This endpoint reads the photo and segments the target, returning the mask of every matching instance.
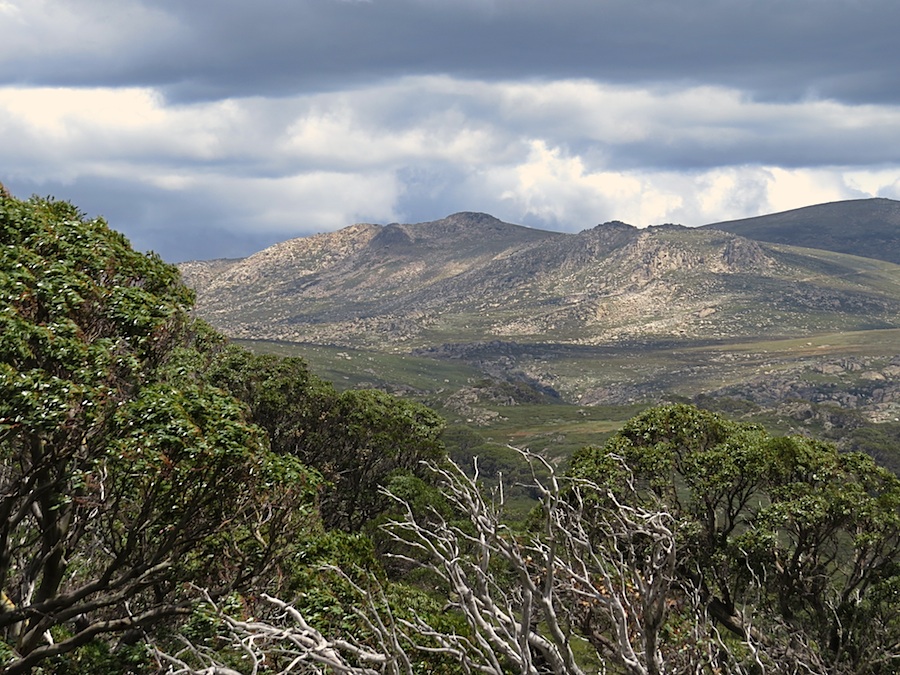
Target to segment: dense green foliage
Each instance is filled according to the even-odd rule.
[[[177,270],[155,256],[140,254],[100,219],[88,220],[68,203],[39,199],[24,201],[0,196],[0,588],[3,592],[0,625],[10,674],[55,661],[62,670],[92,661],[84,650],[108,633],[128,635],[121,648],[141,635],[192,611],[198,587],[214,598],[249,589],[277,592],[295,587],[304,565],[303,548],[322,535],[320,521],[357,528],[378,512],[378,488],[396,470],[418,470],[419,459],[438,457],[440,423],[430,411],[377,393],[353,392],[341,395],[309,374],[301,360],[258,357],[226,345],[220,335],[189,317],[192,294],[180,281]],[[371,564],[371,554],[351,554],[354,563]]]
[[[632,477],[642,486],[640,502],[667,510],[676,517],[678,538],[678,577],[686,593],[695,595],[715,620],[738,637],[771,644],[790,639],[814,652],[827,672],[892,673],[899,661],[900,625],[895,612],[900,603],[900,479],[861,454],[840,454],[830,445],[803,437],[771,437],[761,428],[732,422],[714,414],[684,405],[656,407],[634,418],[602,448],[586,448],[574,460],[573,475],[601,481],[615,492]]]
[[[84,645],[100,635],[138,630],[188,611],[192,602],[185,592],[188,582],[221,592],[247,587],[278,558],[285,534],[305,520],[313,499],[311,475],[298,461],[268,452],[265,435],[246,420],[241,405],[192,371],[194,345],[187,311],[193,296],[179,281],[177,271],[154,256],[137,253],[101,220],[86,220],[68,203],[34,199],[25,203],[7,197],[0,202],[0,432],[0,585],[6,597],[0,624],[14,657],[7,672],[24,672],[41,661]]]
[[[428,408],[377,391],[336,389],[310,373],[303,359],[254,354],[239,348],[190,315],[192,296],[171,265],[135,251],[100,219],[88,220],[69,204],[46,199],[20,201],[0,192],[0,656],[5,673],[156,672],[173,649],[186,669],[212,664],[246,670],[249,666],[234,634],[273,629],[259,644],[276,644],[289,607],[301,613],[323,651],[338,642],[379,658],[388,672],[458,673],[469,667],[471,653],[493,658],[492,645],[507,645],[498,673],[518,662],[527,673],[580,673],[604,661],[631,672],[726,672],[812,672],[876,674],[897,672],[900,655],[900,479],[865,456],[800,436],[781,437],[684,404],[651,408],[626,423],[603,444],[576,452],[569,475],[557,475],[550,461],[524,461],[516,450],[456,429],[447,436],[460,462],[480,453],[478,478],[443,464],[442,420]],[[272,647],[266,667],[288,667],[299,652]],[[542,501],[526,523],[520,506],[526,499]],[[895,439],[894,427],[884,427],[877,440],[887,448]],[[500,625],[520,637],[484,636]],[[536,658],[566,652],[555,664]],[[347,672],[366,672],[351,659]]]
[[[339,393],[329,384],[311,375],[302,359],[255,355],[236,347],[222,344],[221,349],[212,353],[208,375],[213,382],[227,390],[249,407],[251,420],[268,432],[272,450],[281,455],[293,456],[322,473],[327,483],[320,496],[321,516],[327,527],[357,531],[387,507],[387,501],[379,491],[397,473],[423,474],[422,461],[439,459],[443,451],[439,438],[444,424],[435,413],[422,405],[373,390],[351,390]]]

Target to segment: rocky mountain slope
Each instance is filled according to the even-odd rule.
[[[183,275],[198,291],[198,313],[231,336],[398,350],[485,340],[596,345],[635,340],[789,337],[821,332],[900,327],[900,267],[885,262],[756,241],[716,229],[696,229],[670,225],[640,229],[614,221],[574,234],[547,232],[505,223],[485,214],[459,213],[435,222],[403,225],[357,224],[336,232],[286,241],[240,261],[182,264]]]
[[[687,398],[758,415],[784,429],[833,433],[855,448],[855,435],[877,433],[859,425],[877,423],[881,440],[864,450],[893,447],[886,429],[900,426],[900,265],[863,255],[869,240],[880,241],[882,259],[898,251],[890,236],[895,203],[885,199],[823,205],[749,223],[777,224],[785,241],[809,244],[805,230],[814,220],[824,243],[846,242],[854,255],[751,239],[722,229],[663,226],[640,229],[615,221],[573,234],[540,231],[502,222],[486,214],[461,213],[430,223],[351,226],[337,232],[290,240],[243,259],[184,263],[180,269],[198,292],[198,313],[231,336],[252,340],[254,349],[304,356],[322,374],[343,386],[375,387],[419,398],[468,424],[510,426],[510,443],[532,413],[513,414],[510,408],[570,404],[568,443],[588,442],[596,430],[583,411]],[[567,413],[548,413],[540,419],[564,419]],[[548,433],[543,422],[534,438]]]

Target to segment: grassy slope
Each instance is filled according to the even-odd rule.
[[[443,309],[402,320],[419,327],[397,341],[363,323],[355,348],[256,340],[246,343],[254,349],[303,356],[318,374],[342,387],[375,387],[417,398],[442,411],[454,423],[473,427],[486,447],[503,448],[509,444],[544,450],[560,460],[582,444],[597,443],[643,406],[666,400],[701,400],[735,415],[760,419],[780,432],[834,433],[837,416],[816,411],[802,418],[789,398],[795,396],[833,406],[843,405],[839,395],[853,396],[865,405],[847,414],[862,412],[887,423],[900,416],[900,403],[893,403],[896,358],[900,353],[900,317],[894,304],[900,296],[900,266],[879,260],[782,245],[765,247],[776,264],[767,278],[748,272],[693,277],[678,263],[645,288],[672,289],[671,296],[604,296],[606,285],[614,289],[635,267],[610,268],[611,258],[626,250],[599,244],[601,236],[634,237],[626,226],[578,235],[586,249],[569,249],[563,236],[542,247],[543,257],[561,261],[560,272],[542,276],[542,286],[528,286],[533,271],[518,253],[479,280],[479,293],[450,285],[455,301]],[[817,216],[806,229],[833,243],[847,229],[844,211],[874,205],[851,203],[789,213],[780,223]],[[581,307],[602,309],[608,302],[610,320],[636,327],[597,333],[581,320]],[[691,231],[675,229],[657,232],[664,249],[645,248],[644,260],[695,237]],[[667,329],[663,316],[680,302],[688,313],[679,318],[688,331]],[[873,371],[889,373],[883,388],[893,392],[876,406],[879,383],[869,375]],[[515,324],[517,316],[525,316],[525,327],[506,334],[497,327]],[[448,342],[467,347],[409,353],[415,348],[433,348]],[[876,199],[875,208],[896,211],[900,203]],[[711,306],[691,304],[691,297],[705,291]],[[307,313],[317,301],[334,302],[324,298],[301,300]],[[521,276],[522,280],[507,288],[496,283]],[[766,224],[765,219],[751,219],[742,226]],[[874,239],[891,229],[877,226]],[[428,233],[410,230],[413,240]],[[746,229],[740,233],[759,237],[759,232]],[[265,312],[253,318],[265,321]]]
[[[705,225],[704,228],[723,230],[761,241],[824,249],[893,262],[900,264],[900,202],[887,199],[864,199],[823,204],[750,218]]]
[[[613,349],[555,345],[525,345],[525,358],[512,352],[507,344],[496,346],[504,352],[498,359],[515,363],[511,370],[488,373],[458,359],[445,359],[281,342],[253,341],[243,343],[254,350],[304,357],[313,371],[342,388],[375,387],[419,399],[441,411],[453,425],[469,427],[478,438],[479,454],[502,454],[507,445],[541,451],[555,461],[564,462],[577,447],[601,443],[626,420],[651,403],[673,400],[697,400],[732,416],[757,420],[778,433],[804,433],[840,439],[834,416],[799,414],[789,406],[756,404],[740,389],[728,395],[728,387],[738,387],[757,380],[763,392],[768,383],[786,381],[820,387],[827,391],[859,391],[868,370],[884,366],[899,352],[900,329],[825,334],[793,339],[734,342],[634,344]],[[554,374],[554,384],[567,397],[563,400],[545,398],[542,402],[516,402],[492,396],[498,381],[531,370]],[[822,364],[849,361],[869,365],[832,374],[818,372]],[[869,424],[851,410],[848,418],[855,424]],[[885,463],[900,466],[900,459],[886,457]],[[480,360],[488,358],[487,347],[477,355]],[[464,394],[467,405],[453,404]],[[710,397],[697,396],[716,391],[724,393]],[[504,456],[499,462],[506,465],[513,460]]]

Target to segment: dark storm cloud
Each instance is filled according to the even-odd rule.
[[[900,4],[893,0],[569,0],[457,0],[449,3],[430,0],[297,0],[291,3],[278,0],[172,0],[118,5],[83,0],[74,4],[87,18],[106,19],[111,33],[82,36],[89,48],[73,34],[39,58],[29,48],[3,55],[0,80],[23,83],[101,85],[129,83],[160,87],[177,101],[329,90],[405,75],[438,73],[473,79],[588,78],[607,82],[705,84],[743,89],[762,101],[834,98],[852,102],[900,102],[900,43],[895,36],[900,20]],[[140,10],[145,27],[125,19]]]
[[[101,179],[88,177],[69,182],[45,181],[38,183],[22,179],[7,180],[6,184],[13,194],[24,196],[35,194],[71,201],[89,218],[101,217],[115,229],[125,235],[136,249],[155,252],[170,262],[198,259],[241,257],[286,238],[284,231],[267,231],[263,228],[248,228],[244,214],[235,211],[231,201],[213,198],[205,191],[187,191],[174,193],[131,181],[106,178]],[[295,235],[312,233],[299,231]]]
[[[667,221],[696,225],[834,200],[870,196],[900,197],[900,165],[895,148],[900,133],[899,4],[896,0],[28,0],[0,0],[0,179],[18,195],[52,194],[108,219],[141,249],[154,249],[170,260],[244,256],[276,241],[359,222],[425,221],[463,210],[485,211],[511,222],[572,231],[617,218],[640,226]]]

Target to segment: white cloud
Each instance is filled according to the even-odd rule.
[[[527,222],[563,230],[579,230],[607,220],[618,219],[640,227],[671,222],[692,226],[802,207],[810,204],[876,195],[876,191],[867,192],[849,181],[842,167],[785,170],[779,167],[749,166],[716,168],[704,171],[684,172],[646,170],[591,170],[576,156],[566,154],[561,148],[551,148],[541,141],[535,141],[528,159],[518,166],[486,171],[479,181],[486,187],[478,194],[481,203],[490,202],[491,191],[500,196],[492,201],[496,209],[513,222]],[[884,193],[892,173],[886,171],[878,181],[872,180]]]
[[[50,88],[8,88],[0,89],[0,108],[5,109],[10,116],[20,119],[24,126],[32,129],[36,135],[51,136],[53,141],[60,142],[77,133],[99,133],[104,129],[140,129],[145,131],[165,122],[168,113],[162,108],[160,98],[151,90],[139,88],[110,89]]]
[[[468,164],[480,164],[490,162],[500,134],[493,134],[492,129],[479,121],[466,118],[457,111],[435,111],[405,128],[381,127],[366,117],[364,108],[340,107],[332,109],[315,111],[301,117],[286,130],[287,141],[282,149],[286,155],[304,162],[360,167],[386,165],[393,166],[418,160],[458,162]]]
[[[329,172],[311,172],[306,174],[280,177],[275,179],[256,178],[247,180],[230,177],[211,179],[207,182],[207,190],[211,196],[224,197],[248,227],[296,234],[335,230],[359,221],[392,222],[398,217],[394,208],[400,187],[392,172],[375,172],[367,175]]]
[[[79,157],[134,156],[136,161],[174,161],[238,162],[290,171],[305,166],[317,169],[396,166],[417,162],[449,162],[476,168],[524,162],[538,140],[550,148],[564,148],[593,171],[619,167],[678,170],[703,166],[781,165],[798,167],[821,164],[821,155],[848,156],[831,165],[851,165],[853,151],[864,153],[863,163],[894,160],[893,147],[883,143],[886,135],[900,135],[900,108],[889,106],[844,106],[833,102],[755,103],[732,91],[706,87],[667,91],[607,86],[585,81],[492,84],[423,76],[336,93],[268,99],[234,99],[172,106],[151,88],[100,89],[7,87],[0,90],[0,113],[5,127],[0,138],[16,146],[16,137],[26,133],[31,147],[54,146],[56,154],[77,153]]]
[[[692,182],[686,186],[696,203],[686,215],[685,224],[694,225],[762,214],[769,209],[768,193],[771,177],[770,172],[762,167],[745,166],[741,167],[728,167],[706,171],[696,176]]]
[[[576,223],[588,214],[607,212],[610,203],[629,203],[638,208],[642,198],[642,181],[637,177],[609,171],[592,172],[586,169],[580,157],[567,155],[559,148],[550,148],[542,139],[531,142],[531,150],[526,160],[511,170],[487,171],[488,182],[523,220],[534,220],[555,225]]]
[[[340,228],[358,220],[401,221],[411,212],[426,220],[457,210],[484,210],[511,221],[575,231],[614,218],[642,226],[667,222],[696,225],[865,195],[900,196],[900,167],[886,138],[900,136],[900,110],[893,106],[849,106],[827,101],[759,104],[736,91],[706,87],[657,89],[605,85],[585,80],[492,83],[437,76],[406,78],[338,92],[266,98],[256,97],[173,105],[152,88],[0,88],[0,177],[64,183],[104,180],[146,187],[146,196],[163,192],[189,199],[192,217],[203,221],[203,203],[228,204],[230,222],[221,224],[221,210],[209,209],[205,226],[291,234]],[[162,223],[159,228],[191,227],[191,223]]]
[[[771,175],[767,192],[769,208],[774,211],[783,211],[807,205],[842,200],[854,195],[848,195],[849,190],[841,172],[833,169],[786,169],[772,166],[769,170]]]
[[[848,188],[858,191],[861,195],[872,195],[891,198],[900,199],[900,171],[896,168],[877,168],[848,171],[843,175]]]
[[[2,0],[0,3],[0,13],[12,18],[21,21],[20,17],[22,9],[17,4],[7,0]]]

